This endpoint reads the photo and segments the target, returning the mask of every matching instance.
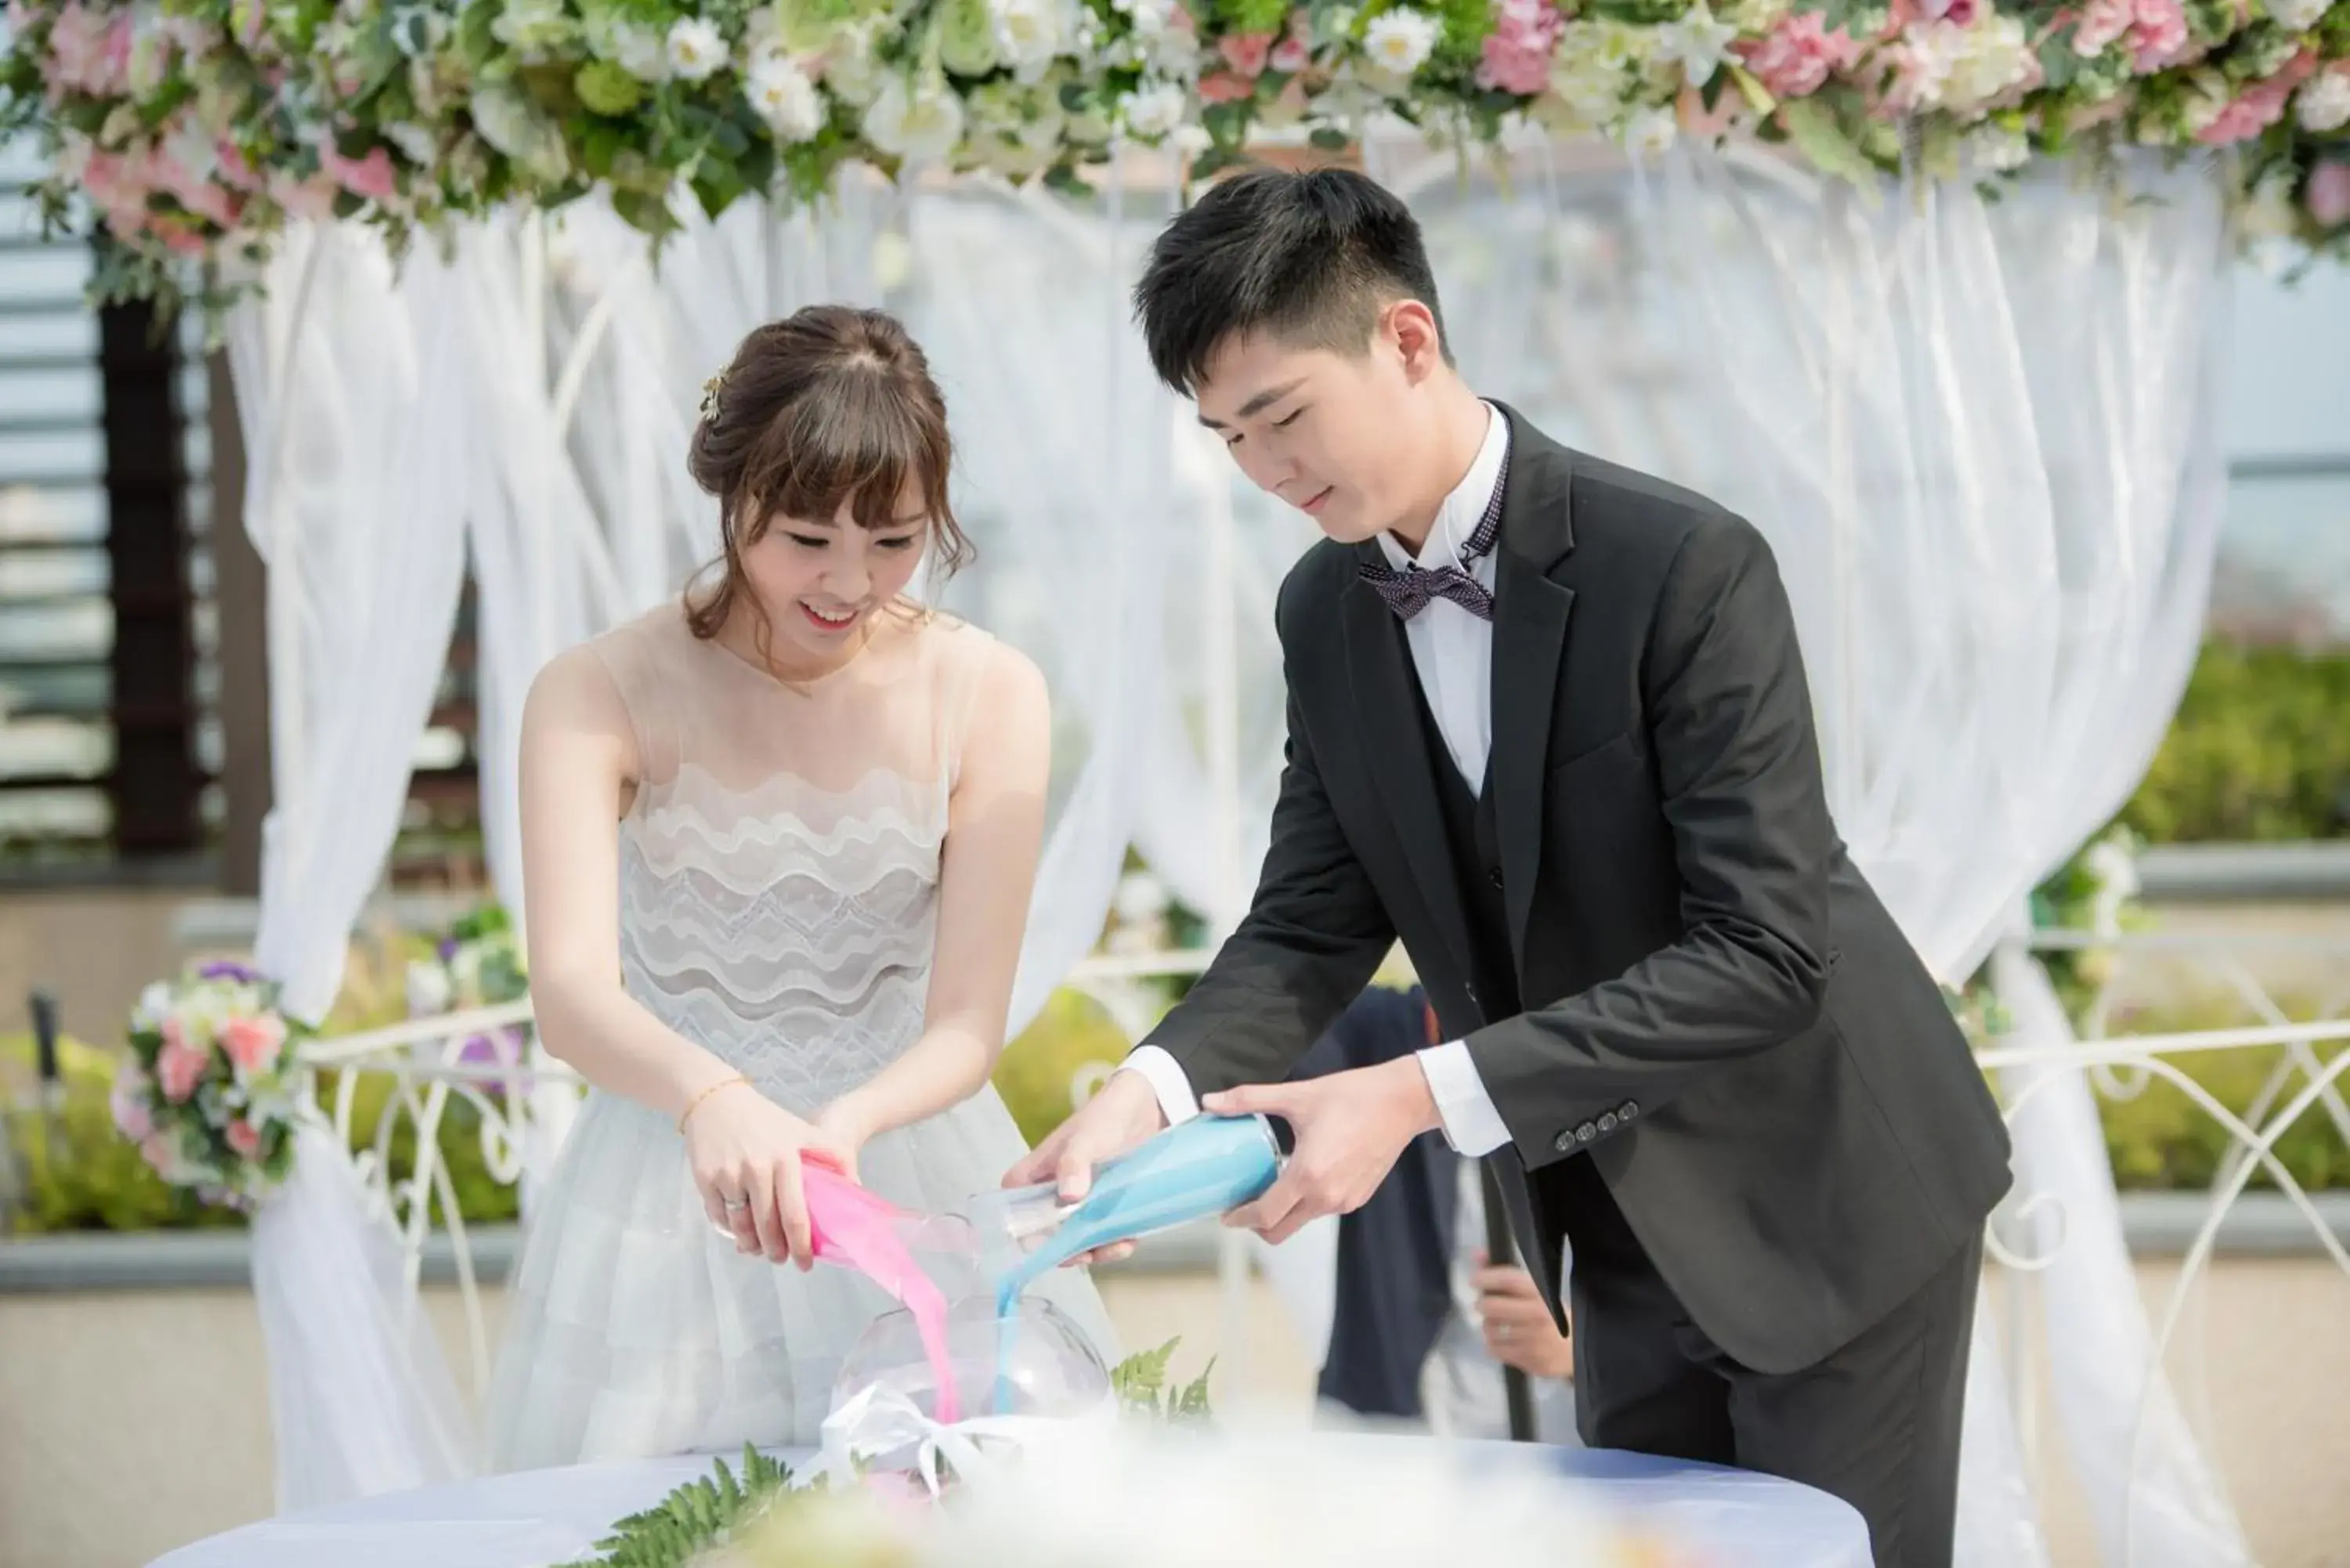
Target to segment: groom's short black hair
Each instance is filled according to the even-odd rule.
[[[1170,387],[1189,396],[1203,375],[1209,357],[1232,337],[1266,330],[1291,343],[1357,357],[1366,352],[1381,310],[1399,298],[1418,299],[1434,317],[1450,362],[1436,286],[1418,224],[1402,201],[1364,174],[1335,167],[1298,172],[1260,166],[1218,182],[1160,233],[1135,293],[1135,305],[1156,373]]]

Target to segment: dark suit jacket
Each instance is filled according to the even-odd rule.
[[[1749,524],[1685,489],[1561,448],[1507,410],[1513,435],[1496,572],[1491,773],[1520,1013],[1499,1016],[1474,994],[1461,868],[1451,863],[1407,649],[1384,603],[1357,576],[1377,545],[1316,545],[1284,581],[1276,609],[1290,697],[1287,762],[1253,908],[1189,996],[1152,1033],[1202,1092],[1280,1080],[1363,986],[1399,936],[1451,1037],[1463,1039],[1513,1139],[1497,1158],[1521,1249],[1556,1312],[1565,1200],[1553,1167],[1575,1155],[1592,1159],[1649,1259],[1704,1334],[1735,1360],[1766,1374],[1808,1367],[1902,1303],[1976,1232],[2010,1181],[2005,1128],[1939,989],[1849,858],[1826,810],[1811,705],[1791,612],[1769,547]]]

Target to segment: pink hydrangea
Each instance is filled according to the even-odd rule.
[[[1547,88],[1553,55],[1565,21],[1549,0],[1502,0],[1493,29],[1483,40],[1477,78],[1480,87],[1532,97]]]
[[[1771,95],[1783,99],[1806,97],[1819,90],[1835,71],[1850,69],[1860,58],[1861,46],[1842,28],[1827,29],[1821,13],[1797,10],[1782,17],[1769,35],[1759,40],[1742,40],[1733,47]]]
[[[2217,115],[2195,133],[2198,140],[2207,145],[2222,146],[2253,139],[2282,117],[2293,90],[2315,70],[2317,62],[2313,52],[2303,49],[2275,74],[2249,87],[2220,109]]]
[[[276,1064],[286,1033],[282,1021],[273,1016],[240,1016],[229,1021],[221,1032],[221,1045],[234,1065],[243,1074],[263,1073]]]
[[[1218,51],[1233,75],[1251,82],[1264,71],[1269,61],[1275,36],[1271,33],[1228,34],[1218,42]]]
[[[2303,194],[2304,207],[2313,220],[2323,228],[2332,228],[2350,223],[2350,162],[2320,162],[2313,171],[2307,182]]]

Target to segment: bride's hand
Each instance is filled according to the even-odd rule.
[[[863,1147],[879,1129],[853,1093],[830,1102],[816,1116],[814,1126],[825,1147],[843,1162],[843,1174],[854,1180],[858,1179],[858,1162]]]
[[[691,1172],[712,1224],[735,1235],[739,1251],[763,1253],[775,1263],[795,1261],[804,1271],[811,1265],[810,1229],[801,1174],[801,1150],[813,1148],[844,1158],[833,1137],[771,1101],[747,1082],[731,1081],[697,1101],[685,1115],[683,1129]]]

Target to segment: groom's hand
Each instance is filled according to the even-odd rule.
[[[1202,1106],[1217,1115],[1267,1114],[1289,1122],[1295,1144],[1280,1178],[1261,1198],[1226,1216],[1226,1224],[1254,1229],[1271,1243],[1284,1241],[1310,1220],[1327,1214],[1351,1212],[1368,1201],[1412,1137],[1441,1125],[1426,1077],[1417,1058],[1409,1056],[1381,1065],[1278,1085],[1249,1086],[1207,1096]]]

